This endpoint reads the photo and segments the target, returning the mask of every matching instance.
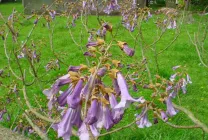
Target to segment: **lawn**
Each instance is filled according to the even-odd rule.
[[[195,20],[192,24],[183,24],[182,26],[180,35],[176,41],[165,51],[158,57],[159,70],[158,74],[165,78],[169,78],[173,72],[171,68],[176,65],[181,65],[186,66],[188,72],[192,79],[192,84],[188,86],[188,93],[180,96],[181,105],[193,112],[196,117],[208,126],[208,69],[201,65],[195,48],[191,43],[187,34],[186,27],[190,32],[192,37],[197,28],[201,18],[198,14],[194,14],[193,16]],[[41,102],[39,105],[46,109],[47,98],[42,94],[42,89],[49,88],[50,86],[57,77],[66,73],[68,66],[73,65],[86,64],[85,58],[82,51],[80,49],[82,48],[86,50],[85,46],[87,42],[88,34],[81,25],[80,18],[76,22],[76,27],[71,28],[71,31],[76,41],[80,44],[81,48],[75,45],[66,26],[66,19],[63,17],[56,17],[56,19],[51,25],[51,27],[55,25],[53,39],[53,44],[55,52],[59,55],[60,59],[65,63],[61,65],[60,70],[52,70],[46,73],[42,80],[47,82],[42,82],[38,88],[36,84],[27,88],[29,99],[33,106],[38,106],[35,99]],[[117,140],[121,139],[134,140],[196,140],[202,139],[202,133],[201,129],[177,129],[173,128],[161,122],[149,128],[140,129],[135,125],[129,128],[101,138],[102,139],[108,139]],[[13,129],[17,122],[21,120],[25,123],[23,116],[21,115],[24,111],[25,105],[21,90],[18,92],[22,103],[18,104],[18,100],[15,94],[8,93],[8,88],[13,81],[12,77],[0,78],[4,85],[8,85],[7,88],[0,86],[0,111],[5,105],[11,114],[11,122],[0,122],[0,124],[6,127],[11,127],[14,121]],[[45,20],[41,19],[38,23],[38,26],[36,27],[28,41],[27,46],[31,47],[33,41],[36,45],[37,49],[41,52],[41,62],[39,66],[38,74],[41,75],[46,72],[44,67],[50,60],[55,59],[50,47],[50,31],[45,25]],[[154,15],[148,22],[142,22],[142,28],[144,39],[147,45],[152,43],[157,36],[155,21],[159,15]],[[20,42],[25,40],[33,25],[34,18],[27,20],[21,15],[19,21],[14,25],[20,34],[18,39]],[[112,48],[111,50],[114,54],[116,59],[120,60],[124,63],[142,62],[140,46],[138,43],[135,47],[136,52],[134,57],[130,58],[122,54],[119,48]],[[0,11],[6,20],[11,13],[13,8],[22,13],[23,9],[21,3],[7,3],[5,4],[0,4]],[[169,30],[163,35],[162,39],[155,44],[158,50],[165,48],[174,38],[176,34],[177,30]],[[171,123],[179,125],[193,125],[187,116],[182,113],[180,113],[169,120]],[[134,40],[122,26],[118,31],[117,40],[128,42],[129,46],[134,46]],[[145,53],[152,75],[153,76],[157,74],[153,52],[149,48]],[[118,127],[123,124],[127,124],[134,119],[135,110],[132,106],[132,109],[129,109],[125,115],[123,121],[114,127]],[[7,60],[4,53],[3,41],[1,38],[0,43],[0,69],[4,68],[7,64]],[[120,20],[120,16],[101,16],[101,19],[110,23],[115,27],[117,26]],[[89,16],[89,28],[99,28],[99,25],[95,16]],[[11,34],[9,34],[7,46],[11,51],[13,47],[17,47],[13,43]],[[12,61],[11,67],[19,74],[18,67],[15,61]],[[133,92],[131,93],[135,95],[140,95],[149,96],[150,93],[142,91],[137,93]],[[53,130],[49,130],[49,138],[54,139],[57,137]],[[23,68],[28,69],[28,63],[24,58],[21,61]],[[28,70],[26,78],[27,82],[32,81],[32,76]],[[6,100],[8,96],[12,99],[11,103],[7,105]],[[0,19],[0,28],[3,27],[4,22]],[[21,89],[21,84],[21,83],[17,81],[18,88]],[[208,40],[206,40],[204,47],[208,46]],[[32,139],[37,139],[37,136],[31,136]],[[81,41],[79,36],[82,35],[83,39]],[[204,139],[208,139],[208,135],[206,135]],[[137,35],[134,31],[133,35]],[[5,73],[9,73],[7,69]],[[174,103],[178,103],[177,99]],[[205,26],[206,22],[202,25]]]

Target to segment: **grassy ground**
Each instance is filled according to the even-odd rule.
[[[176,65],[186,65],[188,72],[192,78],[193,84],[188,87],[188,94],[180,96],[182,106],[186,107],[194,113],[197,118],[198,118],[208,125],[208,92],[208,70],[201,65],[194,47],[190,42],[186,33],[185,26],[187,27],[193,37],[193,32],[197,30],[197,26],[200,20],[199,15],[194,15],[195,22],[193,24],[183,25],[180,36],[169,49],[159,56],[159,65],[160,67],[159,74],[167,79],[173,72],[171,68]],[[149,128],[140,129],[135,126],[105,137],[101,139],[111,139],[117,140],[121,139],[134,140],[196,140],[202,139],[202,131],[199,129],[192,130],[174,129],[160,122],[160,123]],[[67,28],[65,28],[66,20],[59,16],[56,20],[56,26],[54,32],[54,48],[57,53],[64,55],[66,55],[62,60],[68,65],[77,65],[81,63],[85,63],[85,59],[82,54],[79,47],[74,44],[70,36]],[[28,43],[28,47],[30,45],[32,40],[34,40],[42,54],[41,59],[41,63],[39,73],[44,73],[44,67],[54,56],[50,50],[49,35],[50,31],[45,27],[41,26],[46,22],[42,19],[38,24],[39,25],[34,31]],[[145,41],[150,45],[155,38],[156,32],[153,31],[157,28],[154,23],[157,17],[155,16],[147,22],[143,22],[143,30]],[[17,104],[15,98],[14,99],[7,107],[12,114],[11,122],[2,122],[1,124],[7,127],[10,127],[14,121],[16,116],[18,116],[18,121],[23,116],[19,115],[23,112],[22,107]],[[16,24],[19,31],[19,40],[24,41],[28,33],[31,29],[33,24],[33,19],[31,20],[23,20]],[[84,29],[81,27],[80,20],[78,20],[76,28],[72,28],[72,32],[74,35],[76,40],[84,47],[87,41],[88,34],[84,33]],[[28,96],[33,105],[36,106],[35,97],[42,102],[46,102],[46,98],[42,95],[42,91],[38,86],[33,86],[28,89]],[[131,59],[121,54],[120,50],[116,48],[111,49],[116,55],[117,60],[121,58],[124,63],[132,61],[141,61],[141,54],[139,46],[138,44],[136,47],[136,55]],[[14,7],[18,11],[23,11],[22,5],[20,3],[14,4],[9,3],[7,4],[0,4],[0,12],[7,18]],[[163,48],[173,40],[175,34],[175,30],[169,30],[156,45],[158,50]],[[193,125],[183,113],[179,113],[178,115],[172,118],[169,121],[175,124],[182,125]],[[64,74],[67,70],[67,66],[61,64],[61,69],[58,71],[49,71],[43,80],[53,79],[60,75]],[[118,40],[125,40],[130,46],[134,46],[134,42],[131,36],[127,35],[127,31],[122,28],[118,32]],[[0,68],[4,68],[7,63],[3,47],[3,41],[0,39]],[[152,53],[149,49],[146,53],[152,74],[156,74],[154,58]],[[132,120],[135,113],[133,109],[127,110],[127,114],[119,125],[127,124]],[[120,18],[116,16],[110,17],[101,17],[101,18],[113,24],[115,28]],[[90,28],[98,28],[96,17],[89,17],[89,24]],[[4,101],[6,95],[8,97],[7,89],[0,87],[0,99]],[[10,49],[13,47],[11,34],[8,39],[8,46]],[[12,82],[11,78],[7,78],[3,80],[4,84],[8,84]],[[42,88],[48,88],[52,82],[51,80],[50,82],[44,83]],[[80,35],[82,31],[85,40],[81,41],[77,39]],[[51,129],[49,136],[53,140],[56,136]],[[27,61],[23,59],[21,62],[25,68],[28,66]],[[16,70],[17,66],[14,61],[11,66]],[[31,81],[31,77],[28,76],[26,80]],[[10,97],[15,97],[15,95],[8,94]],[[208,39],[204,44],[208,46]],[[149,94],[147,93],[138,93],[139,95],[144,94]],[[4,24],[0,19],[0,25]],[[22,99],[22,94],[20,91],[20,96]],[[32,137],[33,140],[38,138]],[[0,107],[4,107],[3,103]],[[205,139],[208,139],[207,134]]]

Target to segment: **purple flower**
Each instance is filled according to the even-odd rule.
[[[97,74],[99,77],[103,77],[105,74],[107,70],[107,68],[105,67],[100,68],[97,73]]]
[[[120,95],[121,93],[117,80],[118,79],[113,79],[113,86],[115,91],[117,95]]]
[[[120,7],[117,2],[117,0],[111,0],[110,2],[104,10],[104,13],[109,14],[113,11],[121,9],[120,8]]]
[[[83,9],[85,9],[87,5],[87,2],[85,1],[83,1],[82,6]]]
[[[108,130],[112,127],[113,127],[114,124],[111,112],[108,106],[106,105],[104,105],[103,108],[103,119],[104,123],[103,121],[104,125],[104,127],[107,131]]]
[[[57,99],[58,102],[60,106],[65,106],[67,103],[67,96],[71,94],[72,94],[73,91],[72,84],[70,84],[69,88],[62,93],[61,94]]]
[[[173,82],[174,82],[177,75],[177,73],[176,73],[172,75],[171,74],[170,81]]]
[[[36,50],[35,52],[34,50],[32,55],[35,60],[37,57]]]
[[[136,119],[141,119],[136,122],[136,123],[139,128],[149,127],[152,126],[151,122],[149,122],[147,112],[144,113],[144,112],[146,109],[146,107],[144,107],[141,113],[142,114],[136,115]]]
[[[164,111],[160,111],[162,120],[166,122],[168,121],[168,117],[166,113]]]
[[[152,13],[151,15],[150,11],[148,11],[148,19],[152,17]]]
[[[99,103],[98,103],[97,99],[93,99],[95,100],[91,101],[91,105],[89,109],[88,110],[87,118],[86,118],[85,122],[90,125],[95,124],[93,123],[97,122],[98,118],[99,107]]]
[[[106,35],[107,29],[103,27],[102,30],[102,32],[100,36],[103,37]]]
[[[166,103],[167,109],[166,113],[170,116],[173,116],[177,114],[177,111],[174,109],[171,99],[170,95],[169,97],[167,97],[165,101]]]
[[[177,94],[178,93],[174,90],[168,95],[172,98],[175,98]]]
[[[89,52],[85,52],[84,55],[85,56],[96,57],[96,55]]]
[[[11,119],[11,118],[8,112],[7,113],[7,121],[10,121]]]
[[[133,56],[135,52],[133,49],[129,48],[129,47],[126,42],[124,42],[118,41],[118,45],[122,51],[123,50],[128,56]]]
[[[174,19],[173,24],[172,26],[174,26],[171,28],[175,29],[177,26],[177,24],[175,20]]]
[[[108,106],[109,105],[101,105],[100,108],[98,120],[96,124],[97,126],[97,128],[101,128],[103,127],[107,130],[109,130],[114,124],[112,114]]]
[[[93,38],[93,34],[92,33],[88,33],[91,35],[88,37],[88,42],[92,42]]]
[[[135,8],[137,8],[137,4],[136,0],[133,0],[132,5],[133,10]]]
[[[109,98],[110,105],[112,109],[112,114],[114,123],[116,124],[122,119],[124,112],[124,110],[122,109],[114,109],[114,108],[118,103],[114,95],[115,94],[111,94],[110,93]]]
[[[92,47],[100,46],[100,45],[104,44],[104,40],[102,39],[97,39],[97,41],[93,42],[89,41],[87,45],[86,46],[87,48]]]
[[[76,85],[74,89],[72,94],[67,97],[67,102],[69,106],[69,107],[74,109],[77,108],[77,107],[80,103],[81,100],[80,95],[82,89],[83,83],[83,79],[80,79]]]
[[[130,47],[126,44],[124,44],[123,47],[123,51],[129,56],[133,56],[135,52],[133,49],[129,48]]]
[[[56,99],[54,95],[58,93],[61,86],[67,84],[71,82],[70,78],[68,77],[71,75],[67,74],[63,76],[56,80],[55,82],[50,89],[45,89],[43,92],[47,97],[48,100],[49,98],[48,107],[50,111],[52,108],[53,103],[57,100]]]
[[[92,83],[92,90],[94,88],[94,85],[95,85],[95,81],[91,81],[94,80],[92,79],[92,75],[91,74],[87,82],[83,88],[81,92],[81,94],[83,97],[86,97],[88,93],[89,94],[89,87],[91,83]],[[93,82],[93,83],[92,82]]]
[[[187,83],[192,84],[191,78],[187,73],[186,77]],[[0,75],[1,75],[1,74],[0,73]]]
[[[34,22],[34,24],[37,24],[39,19],[37,17]]]
[[[19,59],[26,57],[25,56],[25,54],[21,52],[17,57]]]
[[[90,140],[90,136],[85,123],[82,123],[82,124],[78,131],[78,135],[80,140]],[[99,136],[99,133],[97,129],[94,125],[91,125],[89,126],[92,133],[94,137]]]
[[[187,92],[186,86],[187,84],[186,80],[183,78],[182,80],[182,84],[181,88],[183,93],[186,94]]]
[[[80,70],[81,66],[69,66],[68,71],[69,73],[69,71],[78,72]]]
[[[49,13],[49,14],[53,20],[54,18],[55,20],[56,11],[55,10],[51,10]]]
[[[175,66],[171,69],[175,70],[181,67],[179,64],[178,66]]]
[[[80,119],[80,116],[77,115],[80,115],[81,111],[81,106],[78,107],[76,109],[68,108],[62,119],[60,123],[53,125],[54,131],[55,129],[58,133],[58,137],[60,138],[61,137],[65,140],[69,140],[71,135],[72,135],[72,127],[73,125],[77,125],[80,126],[81,122],[77,122],[75,121],[79,121],[81,120],[77,120]],[[78,119],[76,119],[74,118],[78,118]]]
[[[170,21],[169,26],[168,24],[167,29],[175,29],[177,26],[175,19],[174,21]]]
[[[7,112],[6,108],[5,110],[4,108],[0,113],[0,122],[3,121],[4,117],[3,119],[4,116]]]
[[[121,100],[118,105],[115,106],[115,110],[117,107],[117,109],[121,108],[125,109],[126,108],[133,102],[137,102],[144,103],[145,99],[144,101],[143,97],[138,98],[140,99],[135,99],[131,97],[128,91],[128,88],[126,82],[124,78],[120,72],[118,72],[117,75],[117,79],[118,85],[120,89],[121,93]]]
[[[73,118],[72,117],[71,124],[74,125],[75,125],[79,128],[81,125],[83,121],[82,122],[81,115],[81,110],[82,106],[81,105],[78,105],[77,109],[76,107],[76,111]]]

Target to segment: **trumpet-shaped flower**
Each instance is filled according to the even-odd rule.
[[[124,110],[122,109],[114,109],[114,108],[118,103],[114,95],[115,94],[111,94],[110,93],[109,98],[110,105],[112,109],[113,122],[116,124],[122,119],[124,112]]]
[[[170,116],[173,116],[177,114],[177,112],[173,106],[170,95],[169,97],[167,97],[165,101],[166,103],[167,109],[166,113]]]
[[[72,85],[70,85],[70,87],[61,94],[57,99],[58,102],[60,106],[65,106],[67,103],[67,96],[71,94],[72,94],[73,90]]]
[[[67,97],[67,102],[69,106],[69,107],[74,109],[77,108],[77,107],[80,103],[81,99],[80,96],[83,84],[83,79],[80,79],[76,85],[74,89],[72,94]]]
[[[87,127],[85,123],[83,122],[81,126],[78,131],[78,135],[80,140],[90,140],[89,130],[88,132]],[[96,125],[89,125],[90,130],[92,133],[94,137],[99,136],[99,133],[96,127],[94,126]]]
[[[60,123],[54,125],[53,127],[58,133],[58,137],[61,137],[65,140],[70,140],[70,136],[72,135],[72,127],[73,125],[77,125],[79,128],[81,124],[82,123],[80,113],[81,115],[81,106],[77,107],[76,109],[68,108],[62,119]]]
[[[143,97],[141,97],[138,99],[136,99],[132,98],[128,91],[128,88],[126,82],[124,78],[120,72],[118,72],[117,75],[117,79],[118,85],[120,89],[121,93],[121,100],[118,105],[115,106],[115,109],[122,108],[124,109],[128,107],[132,102],[137,102],[144,103],[145,99],[144,101]]]
[[[94,99],[91,103],[91,105],[89,109],[88,110],[87,118],[86,118],[85,122],[90,125],[95,124],[93,123],[97,122],[98,118],[99,108],[99,104],[97,100],[98,99]]]
[[[142,114],[136,115],[136,119],[139,119],[136,123],[139,128],[149,127],[153,125],[151,124],[153,123],[149,122],[147,112],[143,112],[146,110],[146,107],[144,107],[141,113]]]

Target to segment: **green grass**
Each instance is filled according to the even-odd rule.
[[[200,17],[198,15],[194,15],[195,21],[193,24],[187,25],[184,24],[179,37],[170,48],[160,55],[158,60],[160,69],[159,74],[167,79],[174,72],[170,69],[176,65],[185,65],[189,74],[192,78],[193,84],[188,86],[188,94],[180,96],[182,105],[193,112],[195,116],[208,125],[208,97],[207,93],[208,89],[208,70],[201,65],[194,47],[190,42],[185,29],[185,25],[193,37],[193,32],[197,30],[197,26],[200,21]],[[136,125],[124,130],[102,138],[100,139],[108,139],[117,140],[121,139],[134,140],[194,140],[202,139],[202,131],[199,129],[190,130],[186,129],[174,129],[160,122],[160,123],[149,128],[141,129],[137,128]],[[54,32],[54,38],[53,42],[55,51],[62,56],[64,56],[64,60],[61,56],[62,61],[68,65],[78,65],[81,63],[85,64],[86,63],[81,51],[73,42],[66,27],[66,19],[62,17],[57,17],[55,22],[56,24]],[[27,44],[30,48],[32,40],[34,40],[38,50],[41,51],[41,62],[39,72],[40,75],[45,72],[44,67],[54,56],[50,49],[49,35],[50,31],[45,27],[43,27],[44,20],[43,19],[39,21],[37,28],[34,31]],[[5,105],[12,114],[11,121],[0,123],[6,127],[10,127],[14,121],[16,116],[18,116],[18,120],[24,118],[20,115],[23,111],[22,107],[17,104],[17,100],[15,94],[8,94],[6,88],[0,87],[0,102],[2,102],[0,109]],[[146,44],[151,44],[157,36],[155,31],[156,27],[154,23],[157,17],[154,17],[147,22],[143,22],[142,29]],[[134,57],[130,58],[126,56],[116,47],[111,49],[115,59],[122,59],[122,62],[127,63],[134,63],[142,60],[140,48],[140,45],[136,45],[136,53]],[[33,106],[37,106],[33,96],[36,96],[38,100],[40,100],[41,104],[45,109],[47,101],[40,88],[36,84],[27,88],[29,98]],[[24,41],[32,27],[34,19],[28,20],[22,19],[14,25],[19,32],[19,41]],[[88,35],[80,24],[80,20],[78,20],[75,28],[72,28],[72,32],[76,41],[84,47],[87,42]],[[61,63],[61,69],[56,71],[49,71],[43,79],[48,81],[42,84],[42,88],[49,88],[55,78],[66,73],[67,67]],[[0,4],[0,12],[4,15],[5,19],[10,15],[13,8],[20,12],[24,10],[20,3],[8,3],[6,4]],[[173,40],[176,30],[168,30],[161,40],[156,45],[157,49],[160,50],[170,43]],[[187,116],[182,113],[180,113],[171,119],[169,122],[180,125],[192,125]],[[116,39],[128,42],[129,46],[134,46],[134,41],[125,29],[121,27],[118,31],[118,36]],[[153,53],[147,49],[146,54],[152,75],[156,75],[156,68]],[[134,119],[135,109],[129,109],[126,113],[124,118],[121,123],[115,126],[116,127],[127,124]],[[3,42],[4,41],[0,40],[0,68],[4,68],[7,64],[6,56],[4,55]],[[112,23],[115,28],[121,17],[113,16],[114,17],[106,16],[102,16],[101,18],[106,21]],[[89,28],[98,28],[99,26],[95,17],[91,16],[89,19]],[[11,34],[9,34],[7,45],[10,51],[11,49],[18,46],[13,44]],[[4,84],[8,85],[13,82],[13,77],[0,79]],[[7,95],[13,98],[12,104],[6,105],[5,98]],[[24,68],[28,70],[28,63],[24,58],[20,61]],[[12,61],[12,66],[19,75],[16,62],[15,61]],[[51,129],[49,136],[52,140],[57,137]],[[25,75],[29,76],[25,78],[29,82],[32,80],[29,72]],[[148,96],[149,93],[144,92],[140,92],[137,94]],[[79,38],[82,31],[83,39],[81,42]],[[208,40],[207,39],[204,46],[208,46]],[[0,26],[4,25],[3,24],[2,20],[0,20]],[[17,83],[21,89],[21,83],[17,82]],[[20,91],[20,97],[22,100],[22,92]],[[30,137],[33,139],[38,139],[35,137]],[[20,113],[17,112],[20,108]],[[208,139],[207,134],[205,139]]]

